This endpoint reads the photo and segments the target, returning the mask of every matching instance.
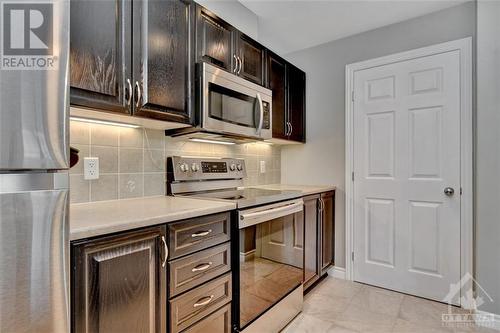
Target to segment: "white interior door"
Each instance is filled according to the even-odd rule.
[[[354,216],[354,280],[382,287],[441,301],[449,291],[450,284],[460,281],[460,54],[457,50],[361,70],[354,73]],[[447,187],[454,189],[454,194],[444,192]]]

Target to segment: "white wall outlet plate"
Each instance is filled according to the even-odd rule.
[[[84,178],[85,180],[89,180],[98,179],[99,177],[99,158],[97,157],[85,157],[84,160]]]
[[[260,161],[260,173],[266,173],[266,161]]]

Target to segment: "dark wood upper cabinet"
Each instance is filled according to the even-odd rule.
[[[195,6],[191,0],[136,0],[133,6],[133,37],[134,115],[155,118],[163,120],[187,123],[191,120],[194,71],[194,50],[193,46],[194,34],[192,24],[194,20]]]
[[[71,0],[70,57],[70,74],[71,104],[124,113],[130,113],[130,109],[127,103],[131,93],[128,89],[127,80],[131,78],[131,31],[132,26],[131,15],[131,2],[127,0],[102,1],[88,0]]]
[[[264,85],[264,71],[265,49],[263,46],[241,32],[238,35],[237,44],[237,56],[240,62],[236,74],[248,80],[260,85]]]
[[[301,142],[305,142],[305,92],[306,86],[305,73],[296,67],[288,63],[287,68],[287,73],[288,88],[287,92],[288,96],[288,114],[289,130],[288,135],[290,140]]]
[[[321,273],[325,274],[326,272],[334,262],[334,202],[335,192],[331,192],[321,193],[321,198],[323,205],[321,220]]]
[[[236,62],[234,50],[234,37],[236,30],[230,25],[202,6],[196,5],[196,57],[197,61],[205,61],[225,69],[232,72]]]
[[[153,333],[166,332],[167,293],[166,282],[166,268],[162,266],[165,256],[163,243],[166,232],[165,226],[158,226],[115,236],[106,237],[95,240],[79,242],[72,245],[72,332],[120,332]]]
[[[268,51],[267,64],[267,87],[272,90],[273,95],[272,98],[272,130],[273,138],[283,139],[287,139],[287,116],[286,93],[286,62],[278,56]]]

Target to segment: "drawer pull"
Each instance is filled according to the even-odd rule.
[[[212,231],[210,228],[209,230],[196,233],[194,233],[190,236],[193,238],[199,237],[203,237],[208,235],[213,232]]]
[[[204,297],[200,299],[195,303],[193,305],[194,308],[207,305],[208,304],[213,300],[214,296],[215,295],[209,295],[211,296]]]
[[[197,265],[196,267],[192,268],[192,272],[203,271],[209,268],[212,264],[212,262],[208,262],[208,263]]]

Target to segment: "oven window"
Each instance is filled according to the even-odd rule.
[[[209,114],[211,118],[217,119],[222,121],[247,127],[256,128],[256,120],[259,116],[257,110],[257,99],[247,95],[239,93],[212,83],[209,83]]]
[[[303,280],[303,215],[302,212],[289,215],[245,228],[240,230],[240,328],[244,327],[279,301],[300,285]]]

